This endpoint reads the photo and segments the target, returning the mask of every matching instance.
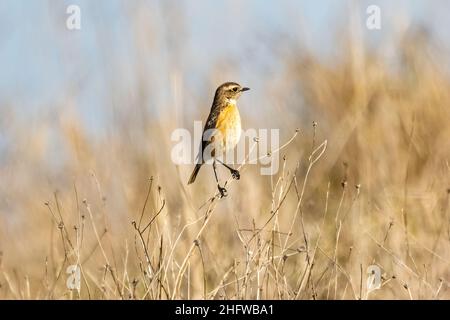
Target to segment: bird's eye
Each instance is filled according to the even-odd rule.
[[[232,90],[233,92],[237,92],[238,88],[236,87],[235,86]]]

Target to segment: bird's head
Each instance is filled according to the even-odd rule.
[[[243,87],[237,83],[233,82],[226,82],[217,88],[215,96],[215,100],[216,99],[227,102],[233,104],[235,104],[237,99],[239,98],[242,93],[242,92],[250,90],[249,88],[245,87]]]

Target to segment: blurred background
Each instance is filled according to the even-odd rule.
[[[172,292],[183,298],[351,299],[356,298],[438,299],[450,297],[450,215],[449,211],[450,177],[450,21],[450,2],[442,0],[368,1],[230,1],[46,1],[2,0],[0,10],[0,298],[12,299],[59,298],[172,298]],[[258,166],[247,166],[240,181],[229,186],[229,197],[214,204],[216,213],[201,236],[199,253],[195,250],[178,291],[176,275],[202,222],[192,223],[206,213],[203,205],[216,190],[211,169],[202,169],[195,185],[185,186],[193,166],[178,166],[171,162],[171,132],[178,127],[193,130],[194,120],[206,120],[216,86],[233,80],[253,89],[239,100],[243,128],[280,128],[281,145],[300,130],[294,141],[280,152],[281,170],[274,177],[260,176]],[[131,222],[140,220],[142,211],[147,222],[159,211],[154,227],[145,231],[148,247],[136,245],[136,233]],[[67,266],[79,264],[84,272],[81,291],[69,290],[65,284]],[[383,272],[383,287],[371,293],[366,284],[366,268],[376,264]],[[81,8],[81,30],[68,30],[66,7],[74,4]],[[368,5],[378,5],[381,10],[381,30],[369,30],[366,25]],[[326,139],[328,148],[308,173],[310,153]],[[158,262],[161,277],[156,283],[143,265]]]

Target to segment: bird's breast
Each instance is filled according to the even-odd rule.
[[[237,106],[233,104],[228,104],[219,114],[217,122],[216,129],[220,131],[222,138],[222,143],[225,150],[228,150],[235,147],[240,139],[241,131],[241,121],[239,112]]]

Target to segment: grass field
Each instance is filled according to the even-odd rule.
[[[156,115],[145,107],[152,95],[150,79],[136,72],[140,87],[138,95],[130,97],[120,91],[120,76],[111,81],[110,105],[128,105],[125,109],[105,107],[106,134],[97,135],[88,130],[71,95],[59,95],[54,104],[31,120],[21,116],[22,106],[14,101],[1,104],[0,134],[7,143],[0,153],[0,299],[417,299],[450,299],[450,81],[447,58],[426,32],[414,28],[400,35],[395,47],[396,63],[389,63],[378,50],[371,50],[350,36],[346,36],[333,63],[326,62],[307,50],[287,41],[274,57],[282,64],[277,76],[249,93],[259,98],[241,98],[240,103],[244,128],[280,128],[282,150],[270,150],[280,156],[280,170],[273,176],[260,176],[258,165],[243,164],[239,181],[228,180],[228,198],[218,199],[211,167],[203,168],[194,186],[185,185],[193,165],[174,165],[171,160],[171,132],[178,127],[192,128],[193,121],[206,118],[213,89],[224,80],[218,65],[211,69],[211,78],[202,98],[184,92],[185,99],[198,102],[199,107],[179,121],[174,119],[172,105],[162,106]],[[67,268],[74,265],[81,269],[81,290],[69,290]],[[371,290],[369,286],[374,266],[381,271],[381,288]],[[260,106],[256,116],[245,107],[251,102]],[[228,173],[221,170],[221,177],[229,179]]]

